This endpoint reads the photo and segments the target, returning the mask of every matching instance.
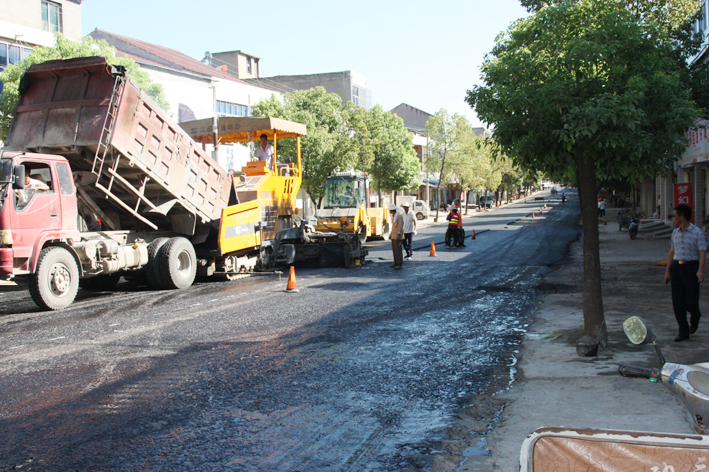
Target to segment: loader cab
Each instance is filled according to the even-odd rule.
[[[367,206],[367,183],[364,176],[356,175],[336,175],[327,177],[324,183],[323,209],[344,208],[359,208],[364,205]]]

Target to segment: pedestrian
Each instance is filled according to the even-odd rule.
[[[599,198],[598,205],[598,216],[599,218],[604,217],[605,219],[605,209],[606,209],[604,200],[602,199],[604,198]]]
[[[690,339],[690,334],[696,333],[701,315],[699,308],[700,283],[704,281],[704,270],[707,248],[704,232],[690,222],[692,215],[692,209],[686,205],[679,205],[674,208],[673,222],[676,227],[670,241],[671,248],[669,252],[666,271],[664,279],[665,283],[671,282],[672,303],[679,330],[678,334],[674,339],[675,343]],[[689,322],[687,322],[687,312],[691,313]]]
[[[397,211],[397,206],[392,203],[389,208],[391,219],[391,225],[390,238],[392,242],[392,246],[394,261],[394,263],[391,267],[395,269],[402,269],[403,260],[402,243],[404,235],[403,230],[403,218],[401,218],[401,214]]]
[[[400,217],[402,218],[404,238],[403,241],[403,246],[406,253],[404,260],[412,260],[413,256],[412,239],[417,232],[417,224],[415,215],[410,209],[410,203],[406,201],[401,204],[404,213],[400,213]]]
[[[446,248],[450,249],[452,245],[458,245],[459,229],[459,225],[461,218],[458,209],[454,206],[446,218],[449,222],[449,224],[446,232],[445,239]]]

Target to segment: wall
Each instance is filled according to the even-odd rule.
[[[18,41],[22,44],[30,46],[39,45],[48,46],[53,44],[53,34],[42,30],[41,0],[0,0],[0,11],[2,15],[0,22],[0,38],[15,41],[16,35]],[[62,22],[64,35],[72,39],[81,39],[81,7],[80,2],[68,0],[52,0],[56,3],[62,5]]]

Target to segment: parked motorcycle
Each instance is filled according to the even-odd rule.
[[[637,216],[634,215],[630,217],[628,225],[629,233],[631,240],[633,240],[636,238],[638,231],[639,224],[639,220]]]
[[[636,345],[640,345],[652,342],[660,363],[660,368],[648,368],[633,366],[620,363],[618,370],[622,376],[647,378],[652,382],[662,382],[679,397],[691,414],[695,431],[700,434],[707,434],[709,430],[709,385],[709,362],[687,365],[667,363],[657,343],[656,338],[644,320],[637,316],[632,316],[623,322],[623,330],[630,341]]]

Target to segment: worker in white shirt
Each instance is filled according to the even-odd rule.
[[[404,201],[401,205],[403,209],[403,213],[400,214],[403,219],[403,229],[404,235],[403,246],[406,252],[406,256],[403,260],[412,260],[413,255],[412,240],[414,234],[416,234],[417,228],[417,224],[415,215],[410,209],[410,202]]]
[[[273,171],[273,161],[274,149],[273,145],[269,144],[265,133],[260,136],[261,145],[257,147],[256,154],[258,160],[262,160],[267,162],[268,169]]]

